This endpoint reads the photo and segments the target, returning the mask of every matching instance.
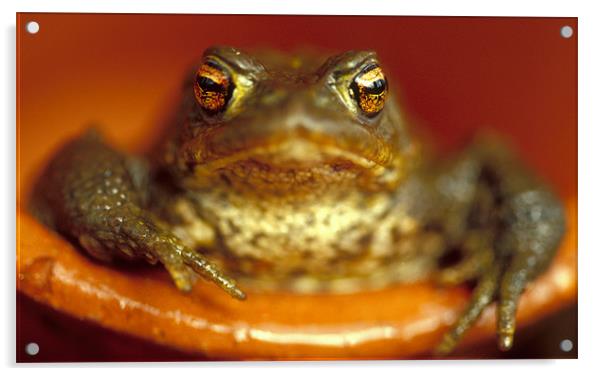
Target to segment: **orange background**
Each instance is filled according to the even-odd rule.
[[[183,75],[200,56],[205,48],[214,44],[229,44],[243,48],[266,47],[288,50],[312,46],[336,52],[348,49],[372,49],[377,51],[393,86],[401,90],[404,105],[417,126],[433,136],[439,149],[448,151],[458,148],[476,131],[485,127],[503,134],[531,167],[552,184],[565,201],[575,202],[577,193],[577,23],[575,18],[511,18],[409,17],[133,15],[80,14],[19,14],[17,26],[18,86],[17,118],[18,126],[18,202],[23,202],[39,169],[66,138],[79,133],[91,122],[97,123],[115,146],[135,151],[145,150],[157,139],[157,130],[177,100],[174,94],[181,88]],[[34,35],[26,34],[24,26],[30,19],[40,23],[40,31]],[[576,33],[569,39],[561,38],[560,28],[569,24]],[[572,252],[576,252],[576,240],[571,241]]]

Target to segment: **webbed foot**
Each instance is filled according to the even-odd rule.
[[[247,296],[237,287],[236,282],[223,274],[218,268],[199,253],[182,244],[181,240],[174,235],[156,225],[152,219],[143,214],[139,216],[122,216],[113,212],[112,217],[122,218],[122,222],[112,229],[112,244],[117,240],[126,239],[130,247],[134,247],[149,260],[157,259],[163,264],[171,276],[178,289],[187,292],[191,290],[193,281],[193,274],[195,273],[214,283],[236,299],[244,300]]]
[[[183,291],[191,291],[194,272],[214,283],[237,299],[244,299],[245,295],[234,282],[200,254],[187,247],[145,208],[148,198],[147,170],[143,163],[134,163],[134,159],[121,154],[104,143],[97,132],[90,132],[66,145],[53,159],[38,182],[33,202],[37,203],[39,216],[59,231],[77,240],[95,258],[108,262],[116,256],[128,258],[145,258],[152,263],[160,261],[169,272],[177,288]]]
[[[477,285],[466,309],[435,349],[435,355],[445,355],[452,351],[466,332],[471,328],[485,308],[493,301],[497,301],[497,324],[498,348],[504,352],[512,347],[516,326],[516,312],[520,298],[527,284],[545,270],[552,260],[564,232],[564,212],[556,197],[547,191],[534,189],[517,194],[510,198],[500,207],[499,220],[499,235],[494,237],[490,246],[496,256],[489,265],[485,265],[477,280]],[[465,266],[475,264],[470,257],[454,269],[444,269],[443,275],[452,275],[458,268],[468,270],[465,274],[457,274],[458,278],[455,282],[459,282],[472,276],[477,268]],[[481,243],[481,246],[486,248],[486,244]],[[492,253],[484,251],[482,254]]]

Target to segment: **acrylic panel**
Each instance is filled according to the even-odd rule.
[[[17,17],[17,361],[303,360],[318,359],[577,358],[577,18],[175,15],[20,13]],[[490,289],[490,300],[499,301],[522,287],[512,348],[502,351],[504,329],[496,328],[496,304],[488,304],[449,352],[438,355],[435,350],[477,293]],[[217,273],[236,281],[247,298],[240,301],[230,279],[195,279],[196,272]],[[163,254],[156,245],[168,239],[179,245]],[[138,217],[114,211],[120,206],[135,207]],[[152,230],[126,230],[139,219]],[[66,145],[73,139],[86,140],[67,150]],[[175,260],[170,274],[161,266]],[[203,259],[218,264],[209,272]],[[130,263],[123,258],[151,259]]]

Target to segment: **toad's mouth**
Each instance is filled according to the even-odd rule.
[[[339,148],[335,146],[322,144],[318,145],[304,140],[289,140],[279,143],[260,146],[228,155],[195,166],[194,173],[199,178],[218,175],[222,178],[231,181],[237,180],[256,185],[269,184],[274,187],[285,185],[290,187],[310,184],[331,183],[342,183],[362,177],[366,178],[381,173],[384,167],[367,158],[350,151]]]
[[[197,149],[196,160],[192,161],[188,160],[189,168],[193,174],[192,179],[199,183],[215,182],[216,178],[228,184],[245,185],[252,187],[288,189],[320,185],[374,184],[393,177],[393,173],[397,172],[387,155],[381,150],[377,153],[370,153],[358,148],[361,144],[354,147],[333,138],[304,134],[297,137],[279,137],[275,135],[269,138],[237,140],[237,143],[215,143],[204,140],[203,149]]]
[[[337,146],[324,143],[319,144],[301,139],[294,139],[254,146],[244,150],[238,151],[228,154],[223,154],[216,158],[198,165],[197,167],[213,171],[230,166],[235,166],[244,163],[253,163],[262,164],[278,170],[302,170],[314,168],[318,166],[330,165],[334,167],[338,165],[368,169],[374,169],[380,165],[376,162],[351,150],[343,149]]]
[[[359,167],[369,169],[379,166],[388,166],[394,157],[394,148],[386,141],[365,128],[354,123],[343,123],[335,121],[306,121],[273,122],[244,124],[232,124],[205,130],[183,145],[183,151],[187,152],[186,158],[188,163],[192,163],[210,168],[220,167],[249,158],[259,158],[270,164],[278,165],[301,166],[318,163],[332,159],[344,159]]]

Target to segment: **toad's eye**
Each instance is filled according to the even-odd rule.
[[[195,96],[197,101],[203,110],[210,115],[214,115],[225,110],[234,90],[234,85],[230,76],[225,69],[218,64],[212,61],[205,61],[197,72],[194,87]]]
[[[372,64],[362,69],[354,78],[349,88],[350,96],[354,99],[361,110],[366,116],[371,117],[376,116],[384,107],[388,91],[388,86],[386,78],[380,66]]]

